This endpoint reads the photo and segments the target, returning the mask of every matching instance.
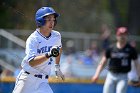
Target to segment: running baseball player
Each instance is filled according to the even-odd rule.
[[[55,11],[53,8],[49,7],[42,7],[36,12],[35,19],[38,27],[37,28],[28,38],[26,42],[26,49],[25,51],[26,55],[22,62],[21,67],[22,65],[22,69],[19,74],[16,80],[15,87],[13,91],[13,93],[53,93],[53,92],[48,83],[48,79],[51,71],[51,66],[53,62],[54,62],[52,57],[56,58],[55,59],[55,70],[56,76],[62,78],[62,80],[64,80],[64,76],[61,71],[60,69],[60,65],[59,65],[61,53],[62,51],[61,36],[59,32],[53,30],[53,29],[57,22],[57,18],[59,17],[59,14],[55,12]]]
[[[140,76],[139,70],[138,55],[138,54],[135,48],[130,45],[128,41],[128,32],[126,27],[119,27],[116,32],[116,37],[117,41],[111,46],[107,49],[106,49],[105,53],[101,59],[101,63],[98,66],[95,74],[92,78],[92,82],[96,82],[98,79],[101,72],[107,63],[108,67],[108,71],[109,69],[107,76],[104,86],[103,91],[103,93],[126,93],[127,91],[128,80],[127,77],[128,72],[131,70],[131,62],[135,62],[134,63],[136,67],[138,76]]]

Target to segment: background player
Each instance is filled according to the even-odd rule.
[[[101,60],[101,62],[97,68],[95,75],[92,78],[92,82],[96,82],[99,77],[100,74],[103,68],[107,62],[108,59],[110,59],[108,64],[109,70],[109,72],[108,72],[104,87],[103,92],[104,93],[126,93],[128,80],[127,77],[128,72],[131,70],[131,60],[135,60],[132,62],[134,62],[137,69],[137,73],[140,77],[140,73],[138,73],[138,65],[139,65],[137,61],[138,56],[136,51],[135,48],[131,47],[129,43],[127,41],[127,28],[125,27],[119,27],[116,33],[117,42],[108,49],[106,50],[104,55]],[[116,92],[115,91],[116,89]]]
[[[60,65],[59,65],[61,53],[62,51],[61,36],[59,32],[52,30],[56,24],[57,20],[57,18],[59,15],[59,14],[55,12],[53,8],[49,7],[42,7],[36,12],[35,19],[38,27],[28,38],[26,42],[26,49],[25,51],[26,55],[21,65],[23,69],[21,71],[16,80],[15,89],[14,87],[13,93],[53,93],[53,92],[48,83],[48,79],[51,69],[51,65],[53,61],[52,57],[55,57],[55,71],[58,78],[60,76],[64,81],[64,76],[60,70]]]

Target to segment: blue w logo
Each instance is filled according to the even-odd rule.
[[[42,53],[49,52],[52,46],[45,46],[39,49],[37,49],[37,53],[40,53],[38,54]]]

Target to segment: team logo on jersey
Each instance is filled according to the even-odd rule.
[[[52,46],[45,46],[39,49],[37,49],[37,53],[40,53],[38,54],[43,53],[49,52]]]
[[[129,56],[129,54],[125,53],[111,53],[111,57],[114,58],[125,58]]]

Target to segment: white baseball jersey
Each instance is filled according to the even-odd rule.
[[[59,46],[60,48],[62,47],[61,40],[61,36],[59,32],[52,30],[52,31],[49,37],[46,37],[40,33],[39,29],[36,29],[28,38],[26,42],[26,49],[25,51],[26,55],[22,62],[21,67],[22,65],[23,71],[22,69],[16,80],[15,89],[14,87],[13,93],[53,93],[53,92],[48,83],[48,79],[46,79],[45,75],[50,75],[51,69],[51,65],[54,59],[50,58],[45,62],[44,62],[41,64],[34,67],[31,67],[28,62],[37,56],[45,54],[50,51],[50,48],[54,46]],[[43,77],[41,78],[35,77],[35,75],[42,75]],[[30,73],[30,74],[24,72],[26,71]]]
[[[49,52],[51,47],[53,46],[57,46],[62,47],[61,40],[61,36],[59,32],[53,30],[50,35],[49,37],[46,37],[39,32],[39,30],[38,28],[35,32],[30,35],[26,42],[26,51],[25,49],[26,56],[23,61],[21,65],[24,70],[29,72],[32,73],[46,74],[49,75],[50,73],[51,67],[51,63],[54,61],[52,60],[54,59],[50,58],[45,62],[44,62],[41,64],[35,67],[31,67],[29,64],[29,61],[33,59],[35,57],[39,55],[45,54],[45,53]]]

